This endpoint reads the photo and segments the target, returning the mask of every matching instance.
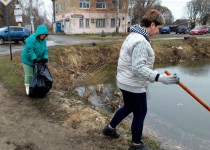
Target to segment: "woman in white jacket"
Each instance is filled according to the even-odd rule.
[[[117,73],[117,86],[121,91],[123,96],[124,104],[121,108],[117,110],[117,111],[108,125],[106,125],[102,132],[105,136],[109,136],[113,138],[117,138],[120,136],[116,131],[116,126],[127,116],[131,113],[133,113],[133,118],[131,126],[132,136],[132,142],[129,147],[129,150],[146,150],[146,148],[142,141],[142,134],[144,121],[147,111],[146,87],[149,82],[161,82],[164,84],[177,84],[179,80],[178,76],[172,75],[174,76],[160,75],[158,72],[153,70],[153,66],[155,59],[155,55],[150,43],[150,36],[153,36],[159,33],[160,28],[164,25],[165,21],[162,15],[159,11],[153,9],[146,12],[141,21],[141,25],[135,25],[130,27],[130,33],[125,40],[122,45],[118,62]]]

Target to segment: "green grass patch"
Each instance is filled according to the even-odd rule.
[[[3,56],[1,57],[0,58],[0,76],[1,80],[5,83],[5,86],[9,87],[7,88],[12,88],[17,89],[21,88],[23,83],[23,77],[21,72],[22,72],[18,66],[21,64],[15,64],[17,58],[13,58],[16,60],[10,60],[8,56]]]
[[[130,33],[118,33],[118,34],[114,32],[113,33],[109,33],[101,32],[102,33],[88,34],[75,34],[74,36],[82,37],[85,38],[94,39],[98,39],[102,40],[105,39],[103,40],[114,39],[125,39],[125,37]]]
[[[161,148],[160,147],[161,143],[158,142],[146,136],[141,137],[143,138],[143,140],[145,143],[147,145],[154,150],[165,150]]]

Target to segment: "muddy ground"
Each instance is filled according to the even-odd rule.
[[[5,88],[1,82],[0,85],[0,147],[1,150],[92,150],[127,149],[126,137],[122,136],[116,140],[112,140],[101,135],[101,129],[106,122],[106,119],[103,117],[96,111],[89,106],[80,101],[73,99],[67,99],[62,97],[62,93],[54,93],[53,91],[49,94],[45,100],[35,100],[30,98],[26,96],[24,97],[16,95],[16,96],[10,94],[10,91]],[[121,131],[122,134],[125,131]],[[52,104],[50,103],[55,102]]]

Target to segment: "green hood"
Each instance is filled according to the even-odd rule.
[[[35,33],[29,36],[26,40],[26,42],[23,50],[21,54],[21,61],[25,64],[32,66],[34,66],[34,64],[33,60],[36,59],[39,61],[40,60],[44,59],[48,59],[48,49],[46,41],[46,38],[45,38],[42,40],[36,37],[39,36],[41,34],[49,34],[48,31],[47,27],[44,25],[39,25],[37,28]]]
[[[36,30],[35,35],[36,37],[40,35],[41,34],[47,34],[48,36],[49,33],[47,27],[44,25],[39,25]]]

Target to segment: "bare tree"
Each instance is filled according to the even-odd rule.
[[[199,12],[199,22],[204,25],[206,25],[210,18],[210,1],[208,0],[197,0]]]
[[[9,25],[16,25],[17,23],[15,22],[14,9],[15,5],[14,5],[17,1],[18,0],[14,0],[12,1],[7,5],[8,9],[8,14],[6,14],[6,9],[5,4],[4,6],[1,2],[0,5],[0,11],[1,9],[0,14],[0,27],[2,26],[6,26],[6,15],[8,15],[9,19]]]
[[[9,25],[16,25],[18,24],[15,19],[14,12],[15,7],[15,3],[20,3],[21,7],[22,11],[23,9],[23,14],[22,16],[23,20],[22,24],[23,26],[29,24],[30,24],[30,10],[29,1],[27,0],[14,0],[10,2],[7,7],[8,7],[9,23]],[[33,5],[32,10],[34,18],[34,24],[36,28],[39,24],[45,24],[49,27],[52,25],[49,20],[53,18],[49,18],[49,16],[45,9],[41,9],[39,8],[43,8],[44,2],[43,0],[33,0]],[[5,8],[6,8],[1,2],[0,4],[0,27],[2,26],[6,26],[6,17]]]
[[[133,9],[135,2],[135,0],[128,0],[127,4],[128,2],[127,9],[127,14],[128,14],[130,19],[129,26],[129,28],[132,24],[133,13]]]
[[[190,20],[191,28],[193,28],[197,25],[195,24],[208,24],[206,23],[210,22],[210,1],[208,0],[191,0],[191,1],[187,3],[187,8],[189,20]]]
[[[163,15],[165,19],[165,24],[167,25],[171,25],[173,23],[174,19],[174,18],[171,11],[166,7],[158,5],[157,5],[155,6],[154,7],[154,8],[160,11]]]
[[[43,24],[47,25],[49,28],[51,25],[50,20],[51,18],[48,19],[48,16],[45,9],[41,9],[39,8],[43,8],[44,2],[43,0],[33,0],[32,3],[33,3],[32,8],[30,8],[30,5],[28,0],[19,0],[22,7],[23,13],[23,21],[24,25],[29,24],[30,24],[30,9],[31,9],[32,15],[33,17],[34,15],[34,27],[36,28],[38,25]]]
[[[140,21],[141,19],[148,9],[155,8],[160,8],[161,0],[134,0],[134,3],[135,5],[133,9],[133,13],[132,24],[136,23],[140,23]],[[163,8],[162,10],[164,10]]]
[[[155,5],[160,5],[160,0],[136,0],[136,4],[141,7],[146,8],[151,7]]]
[[[198,17],[198,6],[196,1],[198,0],[193,0],[187,3],[188,15],[191,27],[192,28],[194,28],[196,24]]]

